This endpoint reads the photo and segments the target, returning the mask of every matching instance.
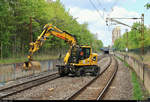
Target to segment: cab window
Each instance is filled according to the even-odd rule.
[[[85,58],[89,58],[90,56],[90,48],[86,48],[85,51],[86,49],[85,54]]]
[[[90,48],[80,48],[80,59],[82,60],[90,57]]]

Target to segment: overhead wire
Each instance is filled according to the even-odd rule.
[[[98,0],[97,0],[100,8],[101,5],[101,2]]]
[[[100,17],[104,19],[104,18],[101,14],[98,9],[95,5],[91,0],[89,0],[91,4],[96,10],[97,12],[100,16]]]
[[[104,21],[104,10],[103,12],[103,16],[99,11],[99,10],[92,1],[93,0],[89,0],[89,1],[94,8],[95,8],[97,12]],[[113,11],[113,7],[115,6],[118,1],[119,0],[116,0],[115,3],[114,2],[111,8],[111,11],[108,15]],[[101,7],[102,7],[100,2],[101,1],[97,0],[98,1],[98,5]],[[108,32],[111,28],[112,29],[109,25],[108,30]],[[105,10],[105,8],[102,9]],[[104,29],[105,31],[105,28]]]
[[[99,11],[99,10],[91,0],[89,0],[91,4],[96,10],[100,17],[105,21],[104,14],[104,10],[102,15]],[[98,1],[99,7],[102,7],[101,3],[99,2],[101,1]],[[104,31],[106,31],[105,28],[104,26]],[[104,7],[103,9],[105,10]]]
[[[101,0],[97,0],[98,4],[98,6],[102,9],[103,8],[103,18],[105,18],[105,14],[106,10],[105,7],[103,7],[101,2],[99,1]]]
[[[110,15],[113,11],[113,7],[117,4],[119,0],[115,0],[115,1],[110,8],[111,9],[107,15],[107,16],[111,16]]]
[[[112,5],[111,8],[113,12],[113,7],[117,4],[118,0],[116,0]]]

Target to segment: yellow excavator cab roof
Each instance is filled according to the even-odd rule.
[[[79,47],[87,48],[91,48],[91,46],[87,46],[89,45],[85,46],[87,45],[82,45]]]
[[[96,53],[92,53],[93,55],[98,56],[98,54]]]

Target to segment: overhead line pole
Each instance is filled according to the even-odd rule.
[[[116,23],[124,25],[129,27],[132,28],[132,27],[126,24],[116,20],[114,19],[131,19],[136,20],[137,19],[141,19],[141,37],[142,41],[141,46],[141,55],[144,55],[144,13],[143,15],[142,13],[141,18],[134,18],[136,17],[130,18],[106,18],[106,24],[109,25],[107,24],[108,20],[116,22]],[[137,28],[133,28],[136,29],[137,31]]]
[[[130,19],[134,20],[139,19],[141,20],[141,32],[140,30],[141,34],[141,41],[142,39],[141,44],[141,57],[143,62],[144,48],[144,15],[142,12],[141,18],[134,18],[136,17],[130,18],[106,18],[106,23],[108,26],[108,22],[107,24],[108,20],[116,22],[116,23],[124,25],[129,27],[132,28],[132,27],[126,24],[116,20],[114,19]],[[137,31],[137,28],[133,28],[136,29]]]
[[[128,50],[128,29],[126,29],[126,35],[127,33],[126,37],[127,41],[126,42],[126,53]]]
[[[121,24],[128,27],[130,27],[131,28],[133,27],[126,24],[116,20],[113,19],[115,18],[106,18],[106,25],[108,25],[107,21],[108,23],[108,20],[113,21],[119,24]],[[133,28],[134,29],[138,30],[137,29],[137,28]]]
[[[141,21],[142,24],[141,27],[142,25],[141,30],[142,42],[142,55],[144,55],[144,14],[142,14]]]

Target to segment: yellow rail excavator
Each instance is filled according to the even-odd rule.
[[[55,26],[51,24],[46,24],[44,27],[44,29],[40,36],[38,36],[37,40],[34,42],[30,43],[29,55],[28,56],[28,61],[23,64],[23,68],[26,69],[28,69],[34,66],[32,62],[32,57],[34,53],[35,52],[36,52],[51,35],[59,38],[64,40],[69,43],[70,47],[65,57],[64,58],[64,64],[62,65],[56,65],[57,68],[58,66],[58,71],[60,76],[65,76],[69,74],[72,74],[76,76],[81,76],[86,74],[84,73],[90,73],[95,76],[99,74],[100,70],[100,68],[97,64],[98,58],[98,54],[94,53],[92,53],[92,48],[90,46],[82,45],[81,46],[77,44],[77,41],[75,37],[71,34],[65,31],[63,31],[59,29]]]

